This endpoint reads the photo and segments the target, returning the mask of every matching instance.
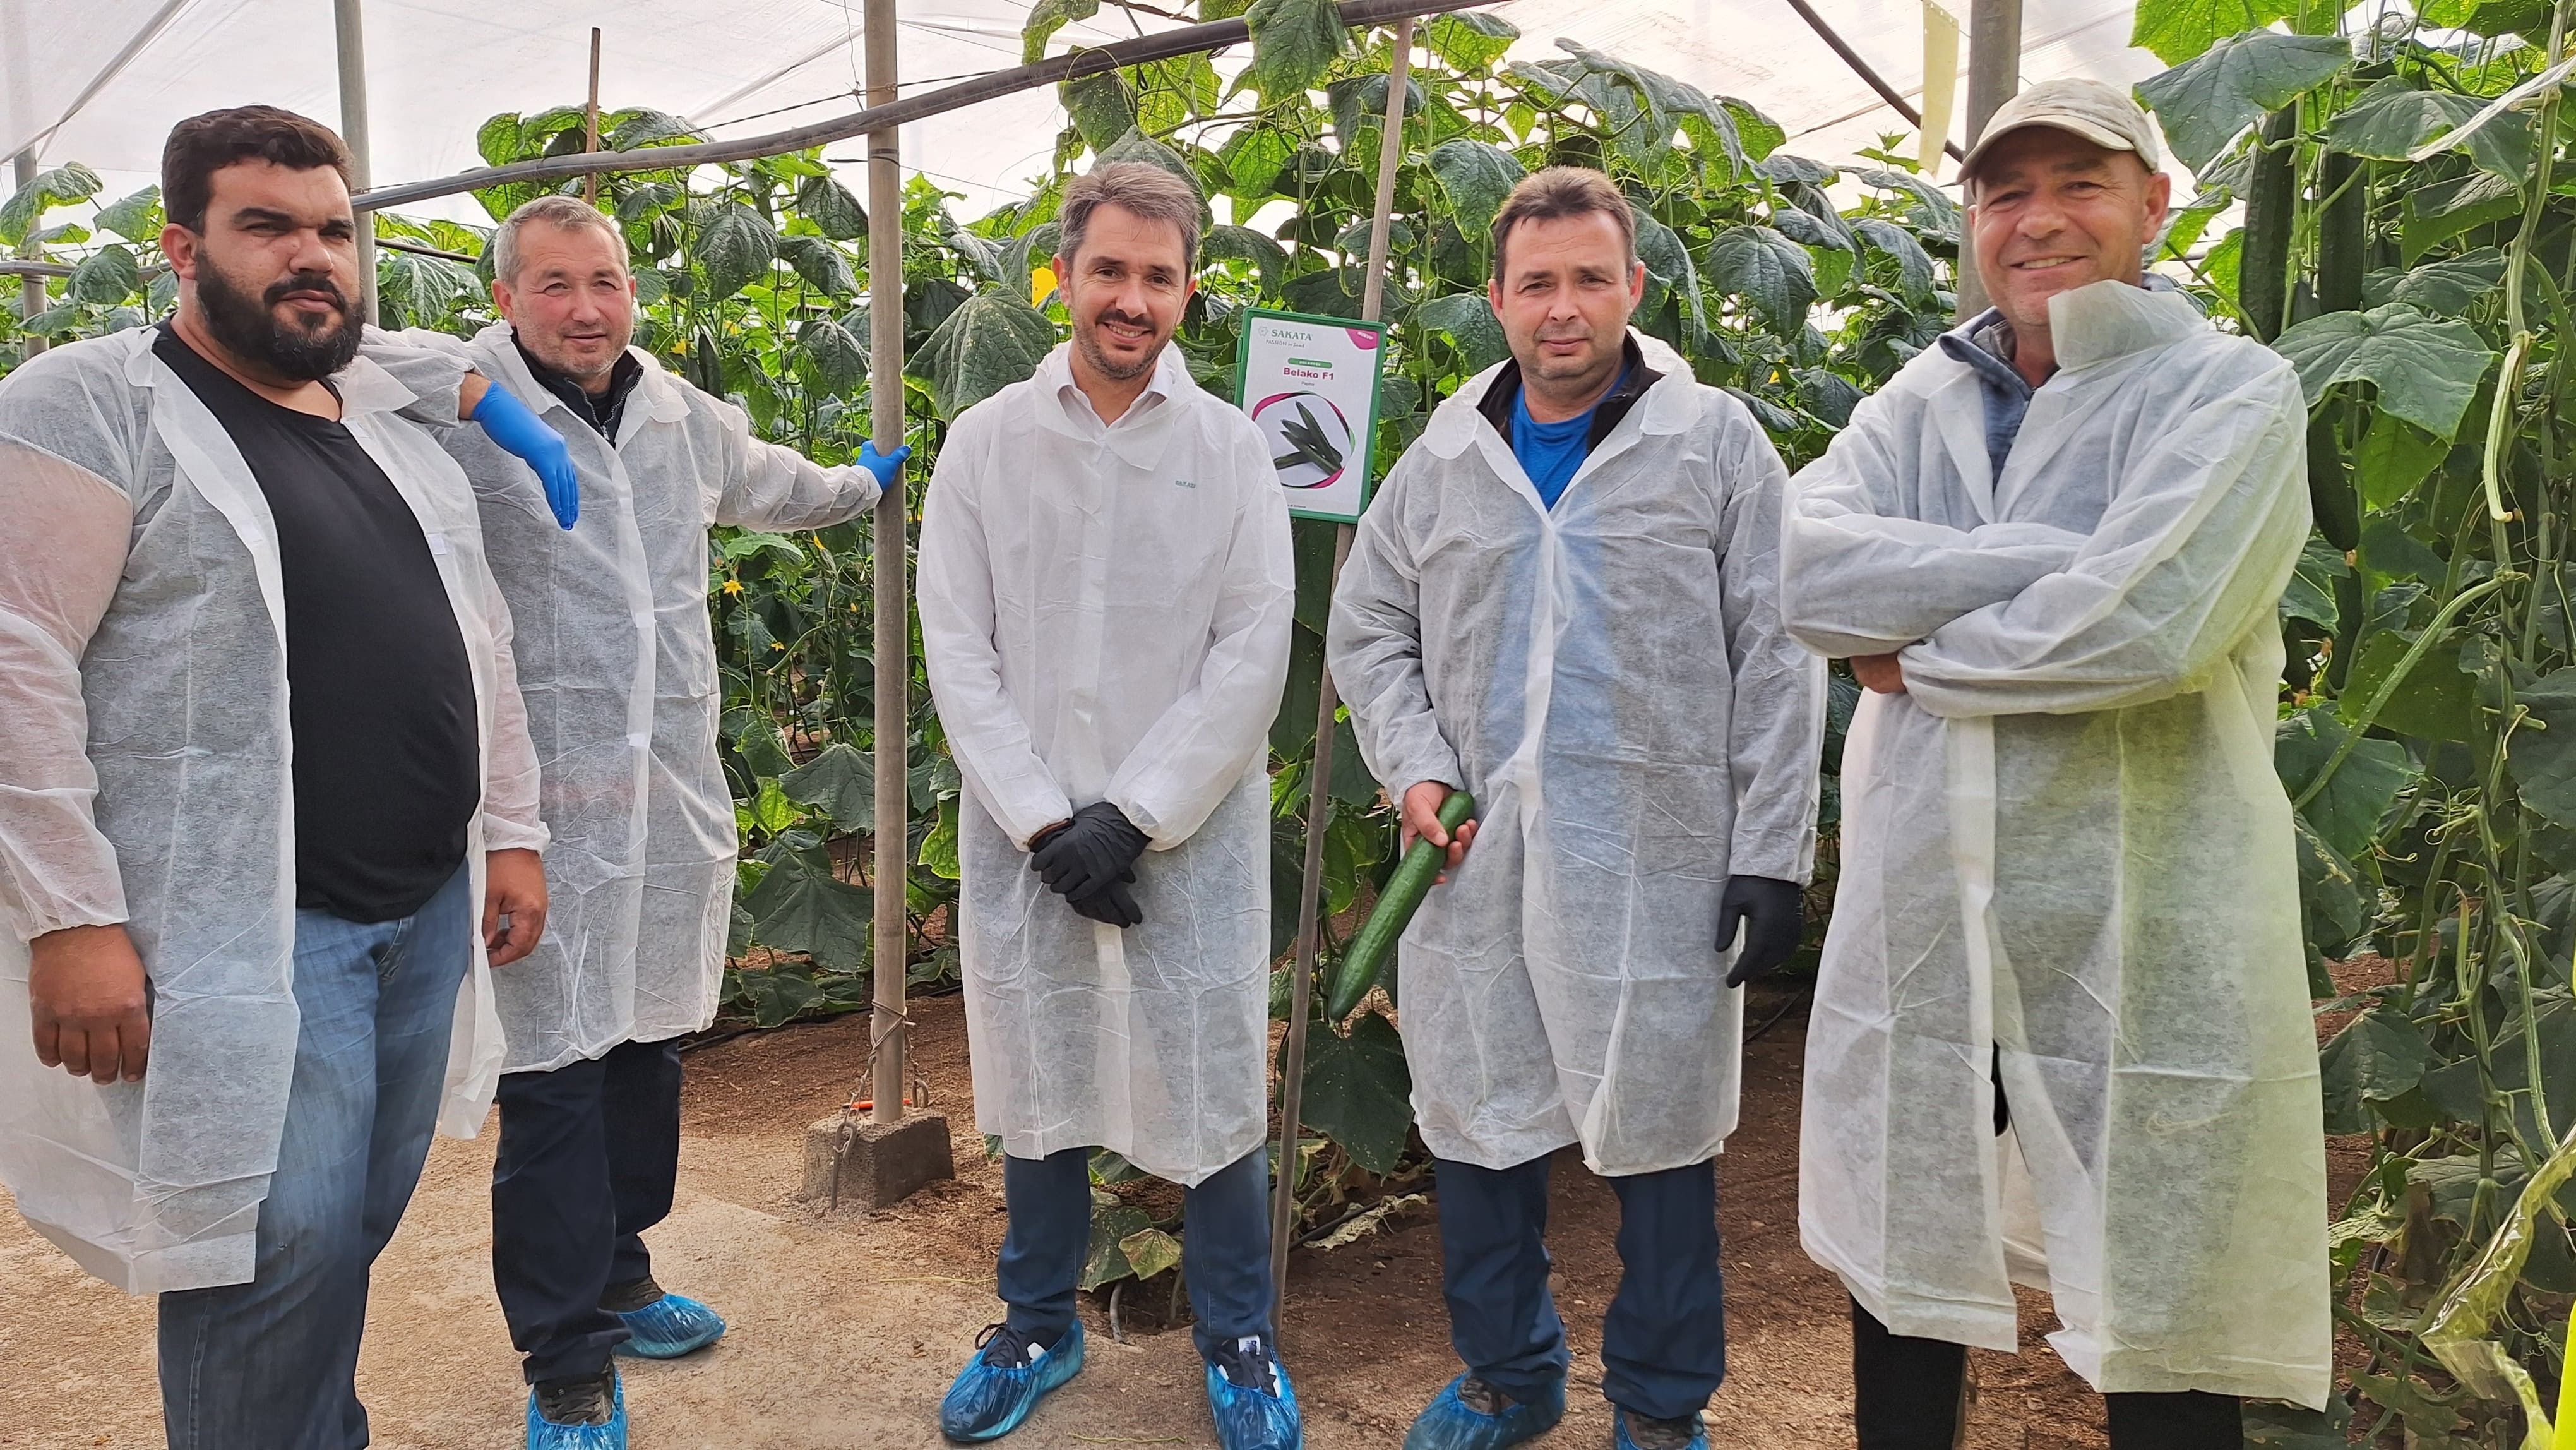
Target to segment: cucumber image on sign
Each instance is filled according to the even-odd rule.
[[[1352,432],[1349,422],[1332,402],[1317,393],[1282,393],[1260,401],[1250,414],[1268,439],[1283,486],[1294,489],[1325,488],[1339,479],[1346,468]]]

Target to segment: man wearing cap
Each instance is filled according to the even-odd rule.
[[[2053,1296],[2055,1352],[2106,1397],[2114,1450],[2238,1450],[2241,1395],[2322,1405],[2331,1387],[2321,1112],[2300,927],[2291,812],[2270,764],[2283,653],[2274,609],[2308,532],[2302,391],[2286,362],[2254,341],[2220,332],[2141,262],[2170,200],[2149,118],[2124,94],[2094,81],[2034,86],[1998,112],[1963,165],[1974,258],[1993,306],[1908,363],[1795,482],[1783,549],[1785,623],[1812,650],[1847,659],[1866,693],[1843,756],[1843,862],[1810,1031],[1802,1144],[1801,1239],[1853,1296],[1857,1435],[1863,1450],[1949,1450],[1958,1434],[1966,1347],[2016,1348],[2016,1281]]]

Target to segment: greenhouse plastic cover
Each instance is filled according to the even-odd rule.
[[[408,182],[479,166],[474,132],[487,115],[580,103],[586,89],[590,27],[604,31],[601,95],[605,108],[643,106],[674,113],[716,139],[754,135],[853,111],[862,70],[861,0],[370,0],[363,6],[373,181]],[[43,165],[82,160],[103,173],[114,196],[153,179],[163,136],[173,121],[207,109],[260,101],[339,121],[332,5],[318,0],[0,0],[0,156],[32,148]],[[1791,132],[1791,151],[1842,162],[1884,133],[1912,131],[1782,0],[1512,0],[1490,8],[1522,30],[1515,57],[1548,58],[1559,36],[1757,106]],[[1036,88],[904,129],[904,163],[964,196],[968,215],[1017,196],[1047,170],[1063,118],[1052,88]],[[900,0],[899,69],[905,95],[1018,63],[1026,5],[1009,0]],[[2162,68],[2152,55],[2129,46],[2130,0],[2025,0],[2023,82],[2078,74],[2129,84]],[[1891,85],[1915,98],[1923,86],[1924,0],[1811,0],[1817,10]],[[1099,15],[1059,30],[1049,49],[1103,43],[1176,23],[1104,5]],[[417,214],[486,220],[462,195],[402,208]],[[825,153],[856,171],[863,145],[854,139]],[[1951,130],[1964,140],[1964,79]]]

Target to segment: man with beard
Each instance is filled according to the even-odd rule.
[[[1843,857],[1807,1046],[1800,1219],[1802,1243],[1851,1293],[1858,1442],[1867,1450],[1946,1450],[1955,1438],[1967,1347],[2016,1348],[2015,1282],[2050,1292],[2060,1323],[2050,1346],[2106,1399],[2110,1444],[2120,1450],[2237,1450],[2243,1395],[2323,1405],[2332,1381],[2319,1073],[2304,968],[2292,814],[2271,761],[2284,654],[2274,611],[2309,533],[2304,396],[2289,363],[2254,340],[2221,332],[2140,260],[2164,222],[2170,189],[2149,118],[2124,90],[2084,79],[2034,85],[1998,111],[1962,164],[1975,261],[1995,305],[1907,363],[1798,478],[1786,541],[1785,616],[1800,641],[1850,662],[1866,692],[1843,752]]]
[[[1784,962],[1800,938],[1800,890],[1812,866],[1824,673],[1780,628],[1776,534],[1788,480],[1772,444],[1740,402],[1700,382],[1671,349],[1626,327],[1645,285],[1629,202],[1601,172],[1558,166],[1522,180],[1493,221],[1490,303],[1513,352],[1442,405],[1363,519],[1336,595],[1327,655],[1367,764],[1402,810],[1402,835],[1447,847],[1449,884],[1433,894],[1399,944],[1403,1036],[1418,1122],[1436,1163],[1446,1301],[1463,1374],[1431,1401],[1406,1436],[1407,1450],[1493,1450],[1543,1434],[1564,1414],[1569,1357],[1544,1244],[1551,1158],[1571,1144],[1620,1198],[1622,1280],[1605,1316],[1600,1362],[1618,1450],[1705,1450],[1701,1413],[1726,1368],[1714,1159],[1737,1118],[1742,982]],[[1481,820],[1446,833],[1438,809],[1456,788],[1472,792]]]
[[[1001,1437],[1081,1368],[1085,1343],[1074,1300],[1089,1241],[1091,1153],[1102,1148],[1186,1188],[1183,1264],[1218,1442],[1224,1450],[1289,1450],[1302,1442],[1297,1403],[1273,1342],[1264,1148],[1270,892],[1267,733],[1283,690],[1295,589],[1286,508],[1258,426],[1196,384],[1171,338],[1190,296],[1202,206],[1187,184],[1149,163],[1104,163],[1066,188],[1055,263],[1075,333],[1024,380],[966,411],[948,435],[928,495],[920,551],[919,604],[930,684],[967,792],[961,806],[959,918],[978,1126],[1001,1141],[1009,1222],[997,1269],[1007,1319],[989,1328],[941,1406],[941,1429],[958,1441]]]
[[[434,1124],[471,1134],[487,1107],[501,1049],[487,969],[526,955],[546,920],[535,762],[512,666],[509,613],[486,566],[472,493],[452,460],[395,413],[421,401],[357,353],[355,230],[342,145],[321,125],[254,106],[181,122],[164,149],[165,251],[180,283],[176,315],[163,324],[50,350],[0,382],[0,790],[0,1018],[26,1011],[31,1033],[0,1032],[0,1168],[29,1224],[129,1293],[157,1292],[166,1436],[174,1450],[346,1450],[369,1440],[353,1380],[371,1268],[414,1188]]]
[[[583,498],[578,528],[559,529],[531,471],[499,446],[500,433],[450,426],[440,436],[474,484],[494,571],[519,621],[519,676],[540,754],[553,926],[532,958],[496,982],[508,1049],[499,1090],[500,1140],[492,1193],[495,1281],[531,1390],[526,1433],[532,1450],[623,1446],[627,1429],[613,1353],[672,1358],[712,1344],[726,1324],[707,1304],[660,1288],[641,1234],[669,1213],[678,1165],[682,1076],[677,1039],[710,1023],[719,1000],[739,847],[732,798],[716,750],[720,690],[705,595],[710,526],[808,530],[839,523],[871,507],[909,450],[882,459],[864,443],[856,466],[824,467],[754,436],[741,408],[688,384],[632,345],[636,283],[618,222],[575,196],[547,195],[515,209],[489,241],[499,321],[471,342],[414,330],[369,350],[424,395],[446,396],[467,366],[540,417],[538,430],[569,445]]]

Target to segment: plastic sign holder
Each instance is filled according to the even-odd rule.
[[[1292,516],[1355,524],[1368,502],[1381,388],[1386,324],[1250,307],[1241,314],[1236,402],[1261,429]]]

